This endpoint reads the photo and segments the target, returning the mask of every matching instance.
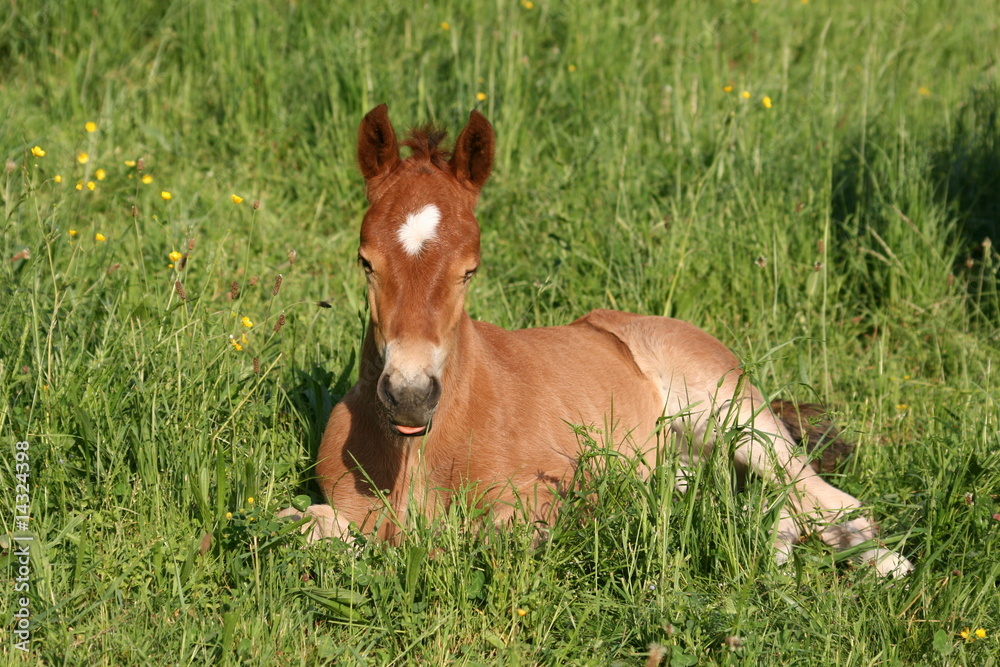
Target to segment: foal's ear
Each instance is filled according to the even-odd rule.
[[[366,183],[373,178],[386,174],[399,162],[399,150],[395,131],[389,119],[387,106],[384,102],[366,114],[360,125],[358,141],[358,160],[359,166]]]
[[[483,187],[491,172],[494,154],[494,130],[487,120],[478,110],[472,110],[467,126],[458,135],[449,164],[456,178],[461,182],[471,184],[478,192]]]

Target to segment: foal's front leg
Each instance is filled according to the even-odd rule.
[[[338,538],[348,542],[353,541],[350,532],[350,523],[339,515],[333,507],[327,504],[314,504],[302,511],[291,506],[277,513],[277,518],[288,518],[293,521],[308,519],[302,526],[301,531],[307,535],[307,542],[313,543],[325,538]]]

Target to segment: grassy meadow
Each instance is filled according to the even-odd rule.
[[[295,1],[11,0],[0,18],[0,427],[0,663],[59,665],[696,665],[996,665],[1000,660],[1000,298],[1000,10],[993,0],[840,3],[799,0],[562,2],[502,0],[364,3]],[[903,581],[884,581],[809,538],[782,569],[772,561],[767,507],[781,492],[755,482],[735,493],[726,465],[706,465],[696,473],[697,493],[674,495],[671,459],[646,482],[595,447],[589,459],[597,470],[538,549],[524,526],[490,532],[458,510],[433,525],[415,526],[403,546],[332,541],[309,548],[272,514],[302,495],[319,502],[311,465],[327,413],[355,379],[365,315],[364,279],[354,260],[365,192],[353,156],[360,117],[384,101],[398,130],[434,119],[456,131],[475,107],[494,123],[498,141],[495,171],[482,196],[483,266],[469,294],[469,313],[509,328],[565,323],[598,306],[679,317],[706,329],[739,354],[767,395],[826,403],[858,447],[834,483],[870,504],[887,543],[912,559],[918,569]],[[30,485],[30,590],[17,593],[19,534],[16,484]],[[32,629],[27,653],[17,648],[16,615],[26,594]]]

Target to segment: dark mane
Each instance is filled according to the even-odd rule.
[[[447,137],[447,131],[432,124],[429,124],[409,130],[406,138],[401,144],[411,149],[411,159],[426,160],[440,168],[445,168],[451,152],[440,147],[441,142]]]

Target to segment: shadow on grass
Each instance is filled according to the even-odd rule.
[[[286,387],[286,391],[306,430],[300,441],[304,450],[303,455],[311,464],[304,478],[302,491],[317,500],[323,497],[315,478],[313,470],[326,423],[334,406],[352,386],[351,376],[357,365],[357,352],[353,349],[350,356],[338,373],[315,363],[308,367],[294,369],[294,380]]]
[[[952,127],[946,129],[944,139],[932,156],[931,174],[939,195],[961,222],[961,230],[969,250],[980,248],[985,237],[997,241],[1000,234],[1000,116],[1000,90],[993,86],[973,90],[969,99],[956,111]]]
[[[899,295],[893,292],[900,274],[913,274],[912,252],[921,245],[907,240],[918,235],[932,252],[920,252],[933,281],[941,269],[965,280],[974,309],[989,322],[1000,316],[997,285],[999,260],[994,243],[1000,236],[1000,92],[992,85],[975,89],[927,146],[900,140],[898,130],[877,123],[867,128],[866,135],[847,142],[833,173],[831,204],[834,232],[839,247],[858,252],[865,277],[856,287],[866,305],[877,310]],[[950,264],[938,267],[932,255],[938,255]],[[903,246],[899,258],[892,252]]]

